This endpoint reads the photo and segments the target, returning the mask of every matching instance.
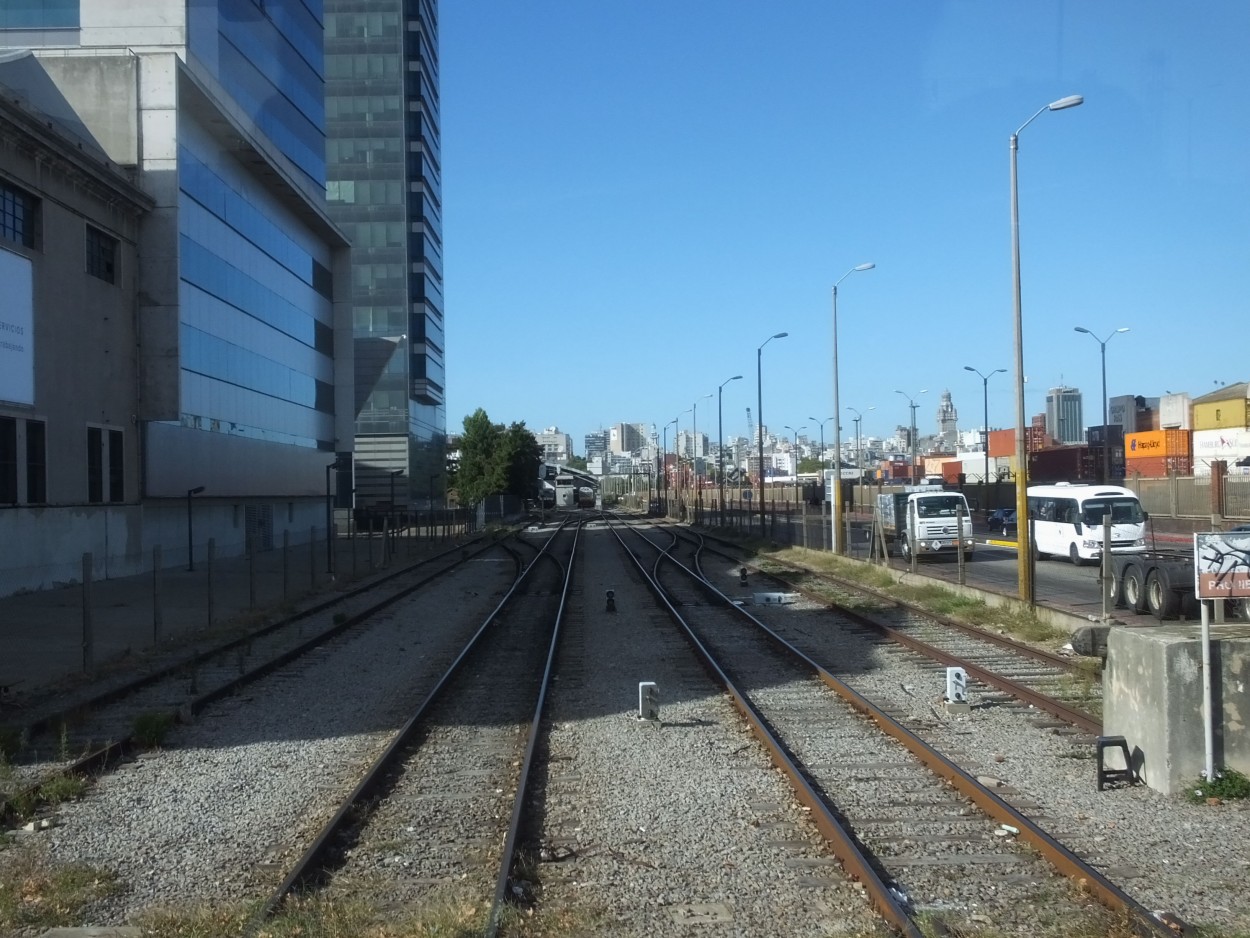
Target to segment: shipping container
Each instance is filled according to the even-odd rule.
[[[1243,429],[1250,428],[1250,400],[1243,398],[1230,399],[1193,404],[1193,426],[1195,431],[1207,431],[1219,429]]]
[[[1122,446],[1124,434],[1122,426],[1114,425],[1097,425],[1087,428],[1086,435],[1086,442],[1095,446],[1101,446],[1105,438],[1109,438],[1113,446]]]
[[[1129,478],[1137,476],[1144,478],[1164,478],[1170,475],[1187,476],[1192,473],[1192,458],[1188,455],[1181,456],[1150,456],[1134,458],[1127,462],[1127,473]]]
[[[964,465],[962,461],[957,461],[954,460],[941,463],[941,473],[944,483],[957,485],[961,481],[960,477],[964,474]]]
[[[1168,457],[1180,457],[1189,458],[1192,454],[1192,440],[1190,431],[1178,429],[1162,430],[1129,434],[1125,439],[1126,458],[1131,462],[1143,458]]]
[[[1015,455],[1016,437],[1016,429],[1001,429],[999,430],[991,430],[988,435],[989,456],[994,457],[1007,457]]]
[[[1167,394],[1160,398],[1159,422],[1161,428],[1169,428],[1192,429],[1192,407],[1188,393]]]
[[[1043,449],[1029,453],[1028,482],[1040,484],[1063,482],[1091,481],[1096,478],[1095,463],[1089,446],[1081,444]],[[1100,461],[1097,465],[1097,471],[1101,471]]]
[[[1230,468],[1250,457],[1250,430],[1243,429],[1193,431],[1192,438],[1193,472],[1195,476],[1210,476],[1210,462],[1217,460],[1224,460]]]

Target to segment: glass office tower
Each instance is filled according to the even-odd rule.
[[[332,216],[353,244],[351,297],[356,351],[356,504],[381,505],[394,500],[402,505],[442,505],[446,421],[445,404],[441,198],[436,0],[325,0],[327,196]]]

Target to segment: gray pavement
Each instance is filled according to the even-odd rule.
[[[38,698],[84,686],[139,667],[155,653],[192,645],[211,631],[228,630],[289,614],[327,600],[335,593],[385,575],[406,564],[453,547],[466,539],[397,538],[391,558],[384,556],[382,536],[339,538],[335,543],[334,576],[329,576],[326,542],[257,552],[253,561],[243,557],[196,561],[194,572],[180,566],[142,575],[104,580],[0,598],[0,723],[17,718]]]

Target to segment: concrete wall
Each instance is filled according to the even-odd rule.
[[[1196,625],[1175,623],[1141,628],[1112,628],[1104,677],[1104,734],[1125,736],[1140,775],[1150,787],[1171,795],[1199,777],[1205,766],[1202,678],[1202,653],[1199,630]],[[1250,625],[1212,626],[1212,663],[1216,769],[1228,767],[1250,775],[1250,734],[1246,731],[1250,712]]]

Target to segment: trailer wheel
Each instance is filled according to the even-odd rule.
[[[1148,609],[1159,621],[1176,618],[1179,613],[1180,605],[1179,597],[1172,589],[1167,573],[1163,569],[1156,567],[1150,571],[1146,579],[1145,590]]]
[[[1115,577],[1114,569],[1107,578],[1100,578],[1104,593],[1107,599],[1107,608],[1116,608],[1120,607],[1124,604],[1123,595],[1123,583]]]
[[[1146,610],[1145,587],[1142,570],[1137,564],[1127,564],[1123,570],[1121,592],[1125,605],[1136,614],[1144,614]]]

